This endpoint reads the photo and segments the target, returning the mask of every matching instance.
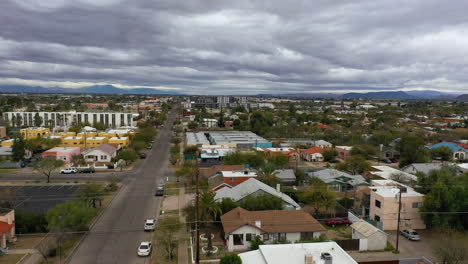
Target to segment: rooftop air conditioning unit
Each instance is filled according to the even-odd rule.
[[[315,264],[315,262],[313,257],[314,256],[310,254],[306,254],[305,257],[305,264]]]

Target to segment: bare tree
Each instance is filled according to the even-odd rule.
[[[39,253],[41,254],[44,259],[46,263],[48,263],[48,259],[51,255],[51,253],[54,248],[57,244],[56,238],[55,236],[47,235],[40,243],[36,248]]]

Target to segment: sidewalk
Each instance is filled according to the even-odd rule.
[[[179,231],[179,235],[178,256],[178,264],[188,264],[189,262],[188,249],[189,247],[187,241],[188,234],[186,230],[185,221],[185,217],[183,211],[183,210],[186,206],[187,202],[185,194],[185,186],[184,188],[181,182],[179,192],[179,218],[180,222],[182,225],[181,229]]]

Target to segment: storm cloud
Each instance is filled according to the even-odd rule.
[[[323,92],[432,89],[444,92],[466,92],[468,62],[468,21],[466,17],[468,1],[404,0],[381,1],[377,0],[337,1],[322,0],[286,1],[261,0],[249,1],[193,0],[189,1],[169,0],[3,0],[0,10],[0,84],[78,87],[94,84],[115,84],[121,87],[151,87],[195,94],[242,94]]]

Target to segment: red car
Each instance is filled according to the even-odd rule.
[[[326,222],[328,226],[333,226],[333,227],[337,226],[346,225],[350,225],[351,223],[348,219],[340,218],[334,218],[332,219],[326,221],[328,222]]]

